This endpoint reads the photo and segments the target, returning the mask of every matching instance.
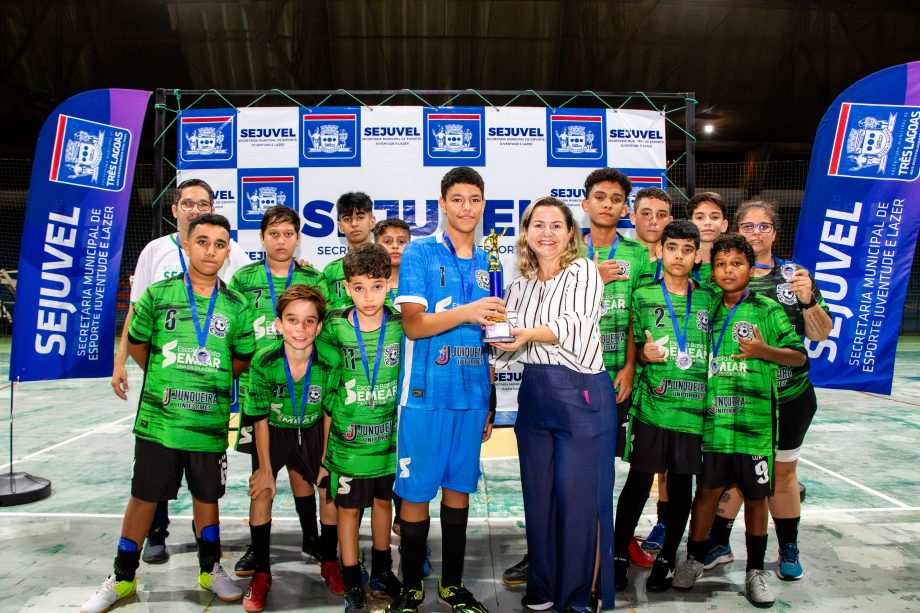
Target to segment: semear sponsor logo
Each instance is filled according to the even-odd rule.
[[[368,425],[351,423],[348,428],[340,437],[345,441],[351,442],[360,438],[363,443],[370,443],[388,440],[392,439],[392,423],[388,422],[383,424],[373,425]]]
[[[708,413],[711,415],[722,414],[736,414],[746,407],[746,402],[744,397],[736,396],[715,396],[713,405],[709,407]]]
[[[703,399],[706,395],[707,386],[705,382],[681,380],[679,379],[662,379],[661,383],[658,387],[650,388],[653,394],[661,396],[667,395],[676,398]]]
[[[299,423],[299,416],[286,413],[282,409],[291,407],[289,403],[278,403],[272,402],[270,405],[270,410],[273,416],[275,423],[294,425],[295,426],[308,427],[319,421],[319,414],[304,414],[303,421]]]
[[[746,361],[737,360],[729,357],[718,357],[717,362],[719,369],[719,374],[728,373],[748,373]]]
[[[458,346],[444,345],[435,360],[435,364],[442,366],[446,365],[453,360],[458,364],[463,365],[479,365],[483,363],[483,346]]]
[[[200,412],[208,412],[212,411],[217,402],[217,395],[211,392],[200,392],[166,387],[164,391],[162,402],[163,406],[174,406],[180,409],[190,410]]]
[[[920,165],[917,154],[920,129],[920,107],[911,106],[863,104],[843,102],[841,106],[831,156],[828,174],[832,176],[845,176],[859,178],[912,181],[920,176]]]
[[[177,364],[183,366],[191,366],[199,370],[207,368],[219,369],[221,362],[221,352],[208,348],[208,354],[207,361],[203,363],[199,361],[196,355],[199,351],[199,347],[178,347],[178,340],[172,340],[162,346],[162,354],[163,358],[162,367],[167,368]]]
[[[345,406],[357,403],[363,405],[369,405],[372,397],[370,387],[370,385],[358,385],[356,379],[352,379],[345,382],[345,386],[346,396],[344,402]],[[394,381],[388,384],[379,384],[374,388],[373,399],[375,406],[382,406],[397,397],[397,383]]]

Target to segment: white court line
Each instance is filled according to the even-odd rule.
[[[40,450],[19,458],[16,462],[20,462],[28,460],[81,439],[131,418],[135,418],[136,412],[109,423],[98,426],[81,434],[66,440],[60,442]],[[0,470],[8,468],[12,464],[6,463],[0,466]]]
[[[798,461],[812,467],[824,472],[866,492],[872,494],[897,506],[906,509],[912,508],[910,506],[896,499],[864,485],[854,480],[800,457]]]

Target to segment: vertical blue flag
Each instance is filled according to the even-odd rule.
[[[811,361],[811,379],[815,386],[890,394],[897,343],[920,219],[920,61],[884,69],[859,81],[841,94],[829,108],[818,127],[796,236],[794,260],[812,271],[833,318],[833,328],[827,341],[806,341]]]
[[[10,381],[23,381],[110,376],[112,370],[116,303],[123,238],[139,139],[150,91],[111,89],[90,91],[69,98],[54,110],[41,129],[34,160],[19,259],[10,374]]]

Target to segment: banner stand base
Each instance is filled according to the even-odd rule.
[[[0,476],[0,506],[13,506],[25,504],[46,498],[51,495],[51,481],[42,477],[38,477],[22,472],[11,472]]]

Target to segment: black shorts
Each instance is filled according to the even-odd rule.
[[[281,468],[287,467],[296,471],[309,483],[315,484],[317,479],[323,451],[323,425],[321,420],[309,427],[300,430],[300,440],[298,440],[298,429],[273,426],[269,425],[269,451],[272,475],[276,477]],[[253,471],[259,468],[258,453],[251,453]]]
[[[659,473],[670,472],[687,475],[698,475],[702,472],[701,435],[674,431],[661,428],[646,423],[633,416],[631,421],[630,434],[631,442],[628,460],[634,469],[648,473]]]
[[[176,450],[165,447],[159,443],[136,437],[135,456],[131,489],[131,495],[143,501],[154,502],[176,499],[181,482],[184,474],[189,491],[195,499],[207,503],[215,503],[224,495],[227,477],[227,458],[226,451],[216,452],[197,452]]]
[[[337,507],[353,509],[363,509],[371,506],[375,499],[390,501],[393,497],[393,487],[395,480],[395,474],[371,478],[355,478],[339,475],[333,475],[331,479],[335,481],[335,487],[330,489],[330,493]]]
[[[628,412],[632,405],[632,394],[625,401],[616,405],[617,416],[616,447],[616,457],[623,458],[626,450],[626,443],[628,439],[629,431],[629,417]]]
[[[702,472],[697,484],[701,487],[710,489],[721,488],[727,488],[736,485],[744,497],[751,500],[762,500],[772,494],[772,465],[771,458],[764,456],[755,456],[737,453],[734,454],[703,452]]]
[[[817,401],[814,387],[809,385],[800,395],[793,399],[779,404],[778,409],[778,451],[792,451],[795,457],[783,458],[779,453],[777,460],[788,461],[797,459],[798,455],[797,451],[802,445],[807,431],[816,413],[817,407]]]

